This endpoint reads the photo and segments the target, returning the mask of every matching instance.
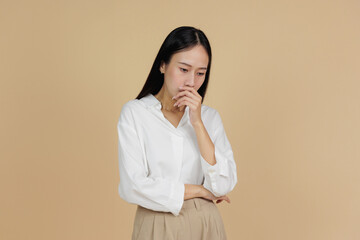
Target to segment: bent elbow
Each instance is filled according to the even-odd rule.
[[[126,192],[127,194],[127,188],[126,190],[124,184],[121,183],[121,182],[118,184],[118,193],[121,198],[126,201],[128,201],[128,198]]]
[[[223,196],[231,192],[234,188],[237,183],[237,179],[235,178],[234,180],[223,187],[218,189],[214,189],[212,192],[215,197],[218,197]]]
[[[126,201],[133,204],[135,196],[133,193],[134,193],[134,188],[132,184],[127,183],[127,184],[120,182],[118,185],[118,193],[121,198]]]
[[[231,192],[226,189],[220,189],[222,190],[213,191],[213,195],[216,197],[220,197],[225,195],[229,193],[229,192]]]

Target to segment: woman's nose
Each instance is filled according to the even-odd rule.
[[[192,87],[194,87],[195,76],[192,74],[191,74],[185,83],[185,85]]]

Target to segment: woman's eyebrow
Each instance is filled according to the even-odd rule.
[[[190,67],[192,67],[190,64],[182,62],[178,62],[178,63],[186,65]],[[200,67],[200,69],[205,69],[206,71],[207,67]]]

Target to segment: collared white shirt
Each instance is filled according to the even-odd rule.
[[[237,172],[232,149],[227,137],[219,114],[214,108],[201,104],[201,117],[205,127],[215,147],[216,165],[210,165],[202,156],[199,149],[196,135],[189,118],[189,107],[185,106],[185,112],[177,127],[173,126],[164,116],[161,110],[161,103],[153,94],[149,94],[140,99],[133,99],[125,103],[121,110],[117,126],[118,134],[118,153],[120,180],[118,187],[118,192],[121,198],[130,203],[136,204],[155,211],[169,212],[178,217],[184,201],[185,184],[193,184],[202,185],[216,196],[222,196],[232,191],[237,182]]]

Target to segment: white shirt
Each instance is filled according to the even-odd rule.
[[[202,156],[199,149],[196,135],[189,118],[189,109],[187,105],[183,117],[176,128],[165,118],[161,110],[161,102],[151,93],[140,99],[133,99],[123,104],[117,126],[118,134],[118,149],[120,181],[118,188],[118,192],[121,198],[130,203],[136,204],[155,211],[169,212],[178,217],[184,201],[185,184],[193,184],[202,185],[216,196],[222,196],[232,191],[237,182],[237,172],[232,149],[227,137],[219,114],[214,108],[201,104],[201,117],[205,127],[215,147],[216,165],[210,165]]]

